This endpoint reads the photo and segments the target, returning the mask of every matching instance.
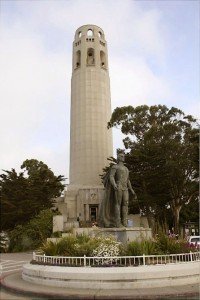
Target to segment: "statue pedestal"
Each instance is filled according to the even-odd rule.
[[[130,242],[135,240],[139,240],[151,238],[152,236],[152,232],[150,228],[139,227],[109,228],[105,228],[94,227],[90,228],[74,228],[73,231],[74,234],[77,235],[85,234],[91,236],[106,236],[111,235],[115,237],[118,241],[123,243]]]

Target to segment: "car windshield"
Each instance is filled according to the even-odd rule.
[[[199,242],[200,241],[200,237],[195,237],[197,238],[191,238],[191,242]]]

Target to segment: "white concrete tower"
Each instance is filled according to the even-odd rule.
[[[73,58],[71,88],[71,117],[70,140],[70,186],[84,187],[85,186],[98,186],[102,184],[99,176],[102,172],[102,168],[108,164],[107,158],[113,155],[112,134],[111,130],[107,130],[107,123],[110,119],[111,115],[110,82],[109,78],[108,65],[107,45],[103,30],[99,27],[95,25],[84,25],[77,29],[73,45]]]

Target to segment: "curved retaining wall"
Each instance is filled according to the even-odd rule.
[[[131,267],[71,267],[49,266],[35,265],[27,264],[23,266],[22,278],[27,281],[44,285],[64,287],[72,289],[77,289],[77,287],[81,289],[130,289],[169,286],[173,286],[191,284],[199,283],[199,270],[200,272],[199,262],[193,262],[189,263],[165,265]]]

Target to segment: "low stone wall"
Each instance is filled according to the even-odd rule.
[[[116,238],[116,240],[120,242],[125,243],[137,240],[140,241],[144,239],[148,239],[152,238],[152,231],[150,228],[138,227],[109,228],[91,227],[86,227],[84,228],[73,228],[72,233],[62,233],[62,237],[65,237],[73,234],[75,236],[84,234],[92,237],[99,236],[106,236],[110,235]],[[57,242],[62,238],[47,238],[47,241]]]
[[[22,278],[27,281],[43,285],[64,287],[72,289],[134,289],[141,288],[174,286],[199,283],[199,262],[192,262],[190,263],[183,263],[170,265],[130,267],[70,267],[48,266],[44,266],[27,264],[23,266]]]
[[[105,236],[110,235],[114,236],[119,242],[125,243],[130,242],[136,240],[140,240],[145,239],[152,238],[152,232],[150,228],[139,227],[135,227],[125,228],[126,227],[120,228],[105,228],[93,227],[91,228],[74,228],[73,230],[73,234],[78,235],[85,234],[91,236],[99,236],[101,235]]]

